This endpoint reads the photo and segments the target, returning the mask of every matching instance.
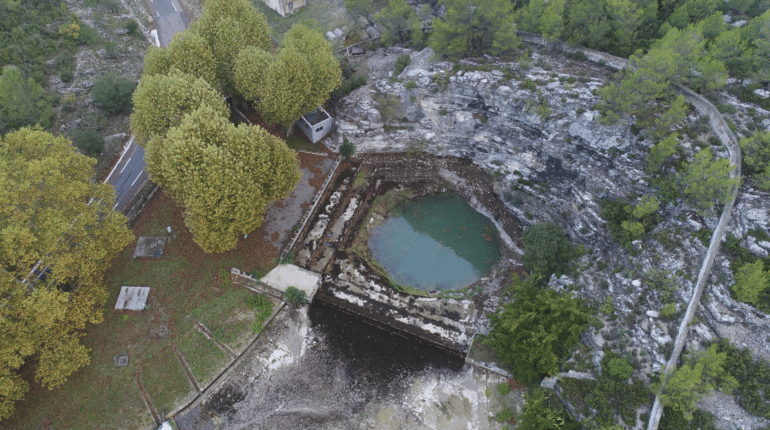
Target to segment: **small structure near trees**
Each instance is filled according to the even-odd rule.
[[[307,4],[306,0],[263,0],[263,3],[280,14],[283,17],[293,14],[295,10],[306,6]]]
[[[320,106],[315,111],[304,114],[296,123],[305,134],[311,141],[312,143],[316,143],[330,132],[333,126],[334,122],[333,118]]]

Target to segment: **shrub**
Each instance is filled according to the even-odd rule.
[[[136,33],[136,32],[139,28],[139,26],[137,22],[133,20],[128,20],[124,25],[123,27],[127,30],[129,35],[132,35]]]
[[[504,396],[510,393],[511,389],[510,385],[506,382],[501,383],[497,384],[497,388],[498,392],[501,396]]]
[[[534,224],[523,233],[522,240],[524,247],[523,261],[532,272],[538,273],[548,278],[553,272],[558,276],[568,271],[568,263],[576,256],[575,249],[568,238],[560,227],[551,223]]]
[[[570,293],[561,293],[551,289],[543,288],[539,285],[543,278],[533,274],[523,282],[514,275],[514,282],[509,291],[515,298],[514,302],[504,304],[501,310],[491,317],[491,332],[487,341],[503,362],[511,364],[513,376],[517,381],[526,382],[536,381],[545,375],[552,375],[558,372],[561,363],[570,355],[582,332],[592,320],[593,316],[580,299],[571,297]]]
[[[302,303],[302,304],[307,303],[306,292],[297,288],[293,286],[289,286],[284,293],[284,298],[289,302],[293,304],[297,304]]]
[[[525,403],[522,408],[521,413],[517,415],[518,427],[519,430],[533,430],[556,429],[564,430],[581,429],[580,424],[572,422],[570,415],[563,410],[554,408],[549,400],[550,395],[546,395],[545,389],[539,388],[532,390],[528,390],[525,396]]]
[[[738,348],[734,346],[725,338],[716,343],[718,351],[726,354],[726,359],[724,369],[739,382],[734,393],[728,391],[727,394],[737,394],[738,401],[741,406],[755,416],[766,417],[770,415],[770,362],[761,358],[755,359],[748,348]]]
[[[88,154],[98,155],[103,151],[104,143],[104,139],[97,131],[90,129],[71,129],[68,134],[70,138],[79,149]]]
[[[665,319],[669,319],[676,315],[676,305],[673,303],[669,303],[661,307],[660,312],[660,316]]]
[[[354,78],[347,80],[338,88],[331,93],[330,97],[336,101],[341,99],[347,95],[354,90],[363,86],[367,85],[367,78],[364,76],[359,76]]]
[[[393,74],[394,77],[400,75],[403,71],[411,62],[411,57],[407,54],[399,56],[395,63],[395,68]]]
[[[74,77],[74,72],[71,70],[64,70],[59,73],[60,80],[65,83],[69,83],[73,81]]]
[[[609,375],[614,378],[621,381],[625,381],[629,379],[633,372],[633,368],[627,359],[622,357],[613,357],[607,361],[607,364],[606,368]]]
[[[124,112],[129,112],[132,108],[132,96],[137,84],[124,77],[118,76],[113,74],[109,74],[102,77],[94,83],[91,94],[97,105],[102,108],[111,113]]]
[[[256,318],[252,325],[252,329],[253,333],[260,333],[264,328],[264,321],[272,314],[273,304],[265,295],[257,295],[255,296],[249,296],[245,298],[245,304],[250,308],[255,310],[255,316]]]
[[[408,90],[411,90],[417,88],[417,85],[415,81],[410,80],[405,84],[405,88]]]
[[[339,147],[339,152],[343,157],[347,158],[351,156],[355,153],[355,147],[353,143],[351,142],[346,138],[343,139],[343,144]]]

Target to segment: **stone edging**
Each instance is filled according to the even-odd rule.
[[[693,294],[681,323],[674,344],[674,350],[664,370],[664,374],[669,374],[675,369],[689,331],[689,327],[697,309],[707,278],[719,249],[725,229],[730,219],[731,213],[740,185],[740,180],[730,192],[729,201],[725,203],[718,225],[713,234],[694,289]],[[674,84],[674,91],[684,96],[686,100],[694,106],[698,112],[709,117],[711,127],[716,134],[727,147],[732,170],[730,174],[731,178],[741,178],[741,154],[738,140],[720,113],[713,104],[698,94],[686,87]],[[619,70],[628,67],[628,60],[605,53],[581,47],[573,47],[562,41],[551,42],[540,35],[525,32],[517,31],[518,36],[525,42],[543,46],[547,46],[567,52],[582,52],[591,61],[602,63]],[[656,396],[650,415],[648,430],[656,430],[662,414],[662,407],[659,396]],[[662,378],[664,387],[666,378]]]

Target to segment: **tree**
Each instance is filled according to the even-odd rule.
[[[264,119],[271,123],[276,123],[288,128],[303,114],[316,107],[307,103],[307,96],[311,91],[312,85],[311,78],[312,70],[302,54],[292,49],[282,49],[265,74],[260,93],[259,108]]]
[[[80,129],[74,128],[69,131],[68,135],[76,146],[87,154],[94,154],[96,155],[101,154],[104,146],[104,137],[96,131],[92,129]]]
[[[552,407],[544,389],[539,387],[533,390],[528,390],[525,394],[525,401],[520,413],[517,416],[518,430],[564,430],[574,428],[580,428],[580,426],[568,422],[566,412]]]
[[[134,94],[134,112],[130,117],[131,128],[137,142],[144,147],[148,172],[158,184],[165,186],[166,182],[161,167],[161,160],[166,133],[173,127],[177,126],[185,115],[205,106],[211,107],[221,116],[227,117],[229,112],[225,103],[220,96],[206,81],[180,72],[174,69],[167,75],[144,75]]]
[[[308,109],[303,113],[313,110],[327,101],[332,91],[340,86],[342,76],[339,63],[335,57],[330,44],[321,33],[301,24],[294,24],[285,35],[281,43],[280,50],[292,50],[298,52],[304,59],[310,69],[310,90],[304,96]]]
[[[0,134],[6,131],[36,124],[45,127],[49,127],[53,112],[50,103],[43,93],[42,87],[31,78],[24,82],[20,69],[13,66],[5,66],[0,77]]]
[[[727,201],[733,188],[738,185],[739,178],[730,178],[731,168],[728,159],[720,159],[714,160],[710,149],[706,148],[696,153],[693,162],[689,164],[687,170],[677,178],[680,187],[689,203],[701,214],[705,214],[709,212],[715,203],[723,203]]]
[[[740,138],[740,145],[743,152],[743,168],[746,175],[751,177],[756,186],[761,189],[766,190],[770,190],[770,132],[757,131],[753,136]]]
[[[195,241],[206,252],[220,252],[235,248],[239,236],[252,231],[260,226],[268,203],[279,198],[288,196],[300,178],[301,174],[297,165],[296,153],[287,147],[285,143],[259,127],[243,125],[235,126],[215,108],[206,105],[184,116],[179,125],[170,129],[160,150],[158,170],[164,179],[167,193],[183,207],[185,223],[192,233]]]
[[[270,49],[269,28],[266,19],[263,14],[256,10],[248,0],[208,0],[200,18],[191,25],[187,32],[192,32],[203,38],[211,51],[215,64],[216,84],[224,95],[228,96],[235,93],[234,65],[241,49],[252,46],[266,51]]]
[[[371,0],[345,0],[345,4],[346,8],[354,17],[367,16],[371,11]]]
[[[0,323],[0,419],[9,415],[13,408],[13,402],[20,399],[28,389],[28,384],[19,374],[20,367],[34,358],[35,379],[50,388],[60,385],[76,370],[89,362],[89,350],[79,342],[86,324],[101,322],[102,307],[108,295],[103,283],[103,273],[115,255],[133,239],[123,215],[113,211],[114,192],[109,184],[92,183],[91,177],[95,160],[77,153],[65,137],[55,137],[39,128],[23,128],[0,138],[0,238],[0,295],[3,299]],[[39,263],[38,270],[46,270],[47,278],[37,282],[29,271]]]
[[[743,302],[756,305],[759,301],[760,294],[770,287],[770,274],[764,270],[764,265],[762,261],[758,259],[753,263],[748,263],[740,267],[735,274],[735,283],[732,288],[737,299]]]
[[[415,22],[420,23],[413,8],[408,4],[406,0],[389,0],[388,7],[382,9],[382,11],[376,14],[376,20],[386,28],[382,35],[382,42],[389,45],[408,42],[411,38],[413,30],[415,27]],[[420,32],[423,30],[420,25]]]
[[[355,147],[353,143],[351,142],[346,138],[344,138],[342,144],[339,149],[339,154],[346,158],[347,158],[351,156],[355,153]]]
[[[648,155],[645,170],[649,173],[657,173],[667,158],[675,153],[677,144],[678,144],[677,133],[673,133],[665,139],[652,146]]]
[[[541,274],[547,278],[554,272],[557,276],[568,271],[568,264],[576,255],[576,251],[568,238],[560,227],[551,223],[540,223],[527,228],[522,237],[524,248],[523,260],[530,271]]]
[[[260,92],[262,88],[265,76],[273,61],[273,56],[264,50],[254,47],[246,47],[239,54],[235,64],[235,79],[237,91],[245,98],[252,101],[258,101],[261,96]]]
[[[182,72],[204,80],[214,87],[218,86],[216,71],[216,63],[209,47],[202,37],[190,31],[186,31],[175,35],[171,44],[166,48],[159,48],[152,46],[148,49],[144,62],[144,75],[168,74],[174,68]]]
[[[717,345],[713,344],[705,351],[700,353],[692,354],[681,367],[675,370],[670,376],[666,377],[664,386],[659,385],[656,390],[663,406],[670,407],[683,413],[687,419],[692,419],[692,412],[695,408],[695,403],[711,392],[718,386],[728,392],[735,388],[737,383],[733,376],[723,370],[727,354],[723,352],[718,352]]]
[[[447,12],[439,19],[433,21],[434,28],[431,38],[431,47],[438,55],[453,58],[458,58],[469,55],[476,55],[487,53],[498,55],[510,53],[518,49],[520,41],[516,35],[516,31],[511,3],[505,0],[442,0],[441,4],[447,8]]]
[[[544,0],[531,0],[527,6],[517,11],[516,16],[517,17],[516,21],[521,29],[521,30],[533,33],[539,33],[540,27],[541,17],[546,7],[546,4]]]
[[[491,332],[487,341],[501,360],[511,365],[514,378],[519,381],[532,382],[546,375],[552,376],[558,371],[562,361],[568,357],[581,332],[586,329],[593,318],[580,299],[546,288],[542,288],[537,285],[537,276],[533,276],[522,282],[516,278],[510,290],[514,297],[514,301],[503,305],[503,309],[491,317]]]
[[[98,106],[111,113],[124,112],[130,112],[132,108],[132,95],[138,84],[124,77],[113,74],[107,74],[96,81],[92,88],[91,95]]]
[[[539,27],[540,31],[545,38],[551,41],[558,41],[561,37],[564,26],[564,14],[565,0],[552,0],[547,3],[547,5],[541,17]]]

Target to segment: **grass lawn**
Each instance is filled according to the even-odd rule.
[[[315,144],[311,143],[309,139],[305,135],[299,128],[295,126],[294,131],[292,135],[283,139],[291,149],[297,150],[301,150],[313,152],[324,152],[322,148],[320,148],[321,143]]]
[[[156,350],[153,356],[142,360],[142,379],[143,387],[150,397],[156,410],[159,414],[163,411],[169,412],[175,409],[187,395],[195,395],[194,388],[189,381],[170,344]]]
[[[206,326],[216,338],[235,351],[240,350],[244,345],[245,340],[252,336],[251,325],[255,319],[254,314],[244,303],[245,297],[255,294],[244,287],[231,286],[230,290],[216,299],[194,309],[190,315]]]
[[[16,404],[16,414],[0,424],[1,429],[137,429],[150,427],[152,419],[144,404],[135,381],[137,364],[141,365],[144,385],[159,413],[164,409],[168,412],[193,389],[170,346],[172,339],[182,350],[181,341],[195,330],[188,316],[195,309],[206,309],[200,315],[212,329],[218,327],[224,339],[236,338],[238,329],[225,327],[233,309],[224,308],[230,304],[240,309],[242,301],[240,287],[223,283],[220,272],[234,266],[247,271],[272,268],[280,251],[261,228],[240,241],[237,249],[219,254],[204,254],[194,242],[183,221],[181,210],[161,192],[149,205],[133,227],[134,235],[168,235],[165,228],[171,225],[173,233],[161,259],[132,259],[135,242],[126,247],[118,256],[107,273],[105,282],[110,295],[105,306],[103,323],[89,327],[82,343],[91,349],[91,364],[72,375],[67,382],[57,389],[49,390],[33,383],[24,400]],[[115,312],[113,308],[122,285],[152,287],[145,312]],[[222,352],[210,341],[204,339],[210,346],[202,357],[217,363]],[[115,369],[112,357],[126,351],[131,361],[128,367]],[[25,375],[26,379],[32,381],[32,375]],[[210,353],[213,358],[205,358]]]
[[[230,360],[230,356],[223,351],[212,341],[208,339],[200,332],[193,328],[191,323],[190,329],[177,340],[177,346],[187,362],[194,377],[201,387],[205,387],[213,378],[217,374],[219,369],[226,364]]]

